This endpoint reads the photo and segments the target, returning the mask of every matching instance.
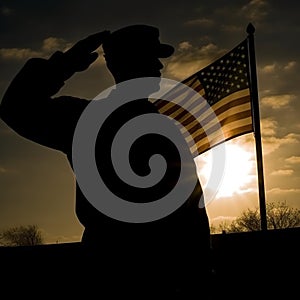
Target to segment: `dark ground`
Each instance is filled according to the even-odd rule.
[[[279,230],[269,230],[265,232],[233,233],[229,234],[215,234],[211,236],[212,250],[213,274],[210,281],[211,285],[205,284],[206,288],[199,280],[199,294],[185,295],[179,297],[176,293],[169,296],[150,293],[151,284],[148,291],[142,290],[137,298],[142,299],[257,299],[264,298],[300,299],[300,228]],[[115,292],[119,295],[123,295],[122,288],[124,288],[119,282],[116,275],[119,271],[118,266],[110,263],[115,254],[103,258],[103,268],[90,263],[89,267],[84,265],[87,261],[82,258],[89,254],[84,252],[80,243],[44,245],[28,247],[0,247],[1,285],[1,292],[0,297],[3,299],[32,298],[36,297],[40,299],[49,298],[55,298],[59,299],[66,294],[68,298],[84,296],[83,299],[127,299],[124,291],[124,297],[108,297],[101,287],[108,286],[104,278],[113,284],[109,287],[109,291]],[[135,284],[130,278],[130,273],[123,271],[122,283],[126,282],[126,286]],[[114,266],[111,275],[108,271],[107,265]],[[140,261],[140,268],[143,269],[143,261]],[[10,297],[1,297],[3,293]],[[89,291],[93,291],[90,295]]]

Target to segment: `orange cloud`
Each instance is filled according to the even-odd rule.
[[[292,94],[283,94],[281,95],[276,95],[263,97],[261,100],[263,106],[270,107],[273,109],[278,109],[286,107],[288,107],[290,103],[294,100],[295,100],[296,96]]]
[[[300,156],[292,156],[290,157],[285,159],[286,162],[290,164],[300,164]]]

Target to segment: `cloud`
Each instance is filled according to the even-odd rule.
[[[210,219],[210,224],[212,228],[213,231],[221,231],[221,228],[217,228],[220,226],[228,224],[226,225],[228,225],[232,223],[237,217],[231,216],[225,216],[221,215]]]
[[[258,68],[260,73],[269,75],[271,74],[276,75],[281,74],[282,71],[287,72],[289,72],[293,70],[297,67],[297,65],[296,61],[289,61],[285,63],[280,63],[276,62],[267,65],[261,66]]]
[[[300,208],[299,206],[300,188],[296,187],[285,188],[275,187],[277,188],[273,188],[266,191],[266,197],[267,201],[273,201],[271,202],[280,201],[286,201],[287,204],[291,207]]]
[[[261,68],[260,71],[261,72],[266,74],[273,73],[275,72],[277,65],[274,63],[270,65],[266,65]]]
[[[300,156],[292,156],[290,157],[285,159],[286,162],[290,164],[300,164]]]
[[[178,46],[178,50],[181,51],[183,51],[188,50],[193,48],[192,44],[191,44],[187,41],[183,42],[181,42]]]
[[[273,152],[283,145],[285,145],[298,144],[300,139],[300,135],[295,133],[289,133],[282,137],[276,137],[278,124],[274,119],[270,118],[266,118],[261,120],[261,131],[262,135],[263,151],[264,154],[268,154]],[[294,159],[290,159],[296,161],[297,159],[295,156]],[[300,163],[300,156],[299,158],[298,157]]]
[[[0,51],[0,58],[4,59],[5,60],[26,60],[33,57],[44,57],[48,56],[57,50],[64,51],[72,45],[63,39],[53,37],[49,37],[43,40],[43,41],[40,49],[36,50],[28,48],[1,48]]]
[[[164,76],[172,79],[182,80],[193,74],[211,63],[222,55],[226,52],[224,49],[219,49],[215,44],[209,43],[200,47],[193,46],[189,41],[183,41],[177,46],[177,50],[175,54],[171,57],[165,68],[164,72]]]
[[[285,71],[289,71],[295,68],[296,64],[296,62],[295,61],[291,61],[287,63],[283,68]]]
[[[258,22],[264,19],[264,18],[268,13],[267,11],[268,5],[267,1],[263,0],[252,0],[241,8],[241,11],[242,15],[243,15],[254,22]]]
[[[290,133],[281,138],[279,138],[272,136],[263,137],[262,140],[263,148],[263,152],[264,154],[268,154],[273,152],[279,148],[280,146],[290,144],[297,144],[299,143],[300,135],[298,134]]]
[[[41,52],[32,50],[33,49],[25,48],[4,48],[0,49],[0,58],[4,59],[5,60],[24,60],[33,57],[41,56]]]
[[[272,172],[271,175],[276,176],[285,176],[292,175],[294,172],[294,170],[290,169],[287,169],[283,170],[277,170]]]
[[[236,219],[236,217],[230,216],[218,216],[211,219],[211,221],[215,222],[219,222],[230,221],[230,222]]]
[[[261,124],[262,132],[263,136],[274,136],[276,133],[276,131],[278,123],[274,119],[270,118],[266,118],[261,120]]]
[[[71,43],[67,43],[64,39],[53,37],[49,37],[45,39],[44,38],[42,45],[42,52],[47,53],[51,53],[57,50],[64,51],[71,47]]]
[[[25,61],[29,59],[29,58],[38,57],[46,58],[52,55],[56,51],[65,51],[69,49],[74,44],[68,42],[63,39],[54,37],[48,37],[42,41],[41,49],[35,50],[28,48],[4,48],[0,49],[0,59],[12,61]],[[103,51],[101,47],[97,51],[99,56],[95,63],[90,66],[93,67],[105,64],[105,60],[103,56]]]
[[[296,99],[296,96],[292,94],[284,94],[280,95],[266,96],[261,99],[262,105],[266,107],[270,107],[273,109],[279,109],[284,108],[289,106],[292,101]]]
[[[284,189],[278,188],[274,188],[272,189],[267,191],[268,194],[283,195],[295,194],[300,193],[300,189],[296,188]]]

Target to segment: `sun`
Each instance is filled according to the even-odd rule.
[[[236,194],[240,194],[251,191],[250,185],[254,179],[254,165],[255,165],[252,152],[248,151],[241,146],[233,143],[227,142],[225,148],[225,167],[222,178],[220,182],[214,191],[209,191],[210,194],[213,193],[215,198],[219,198],[230,197]],[[210,151],[209,153],[205,153],[196,159],[197,168],[199,177],[203,187],[204,193],[205,194],[206,185],[211,175],[212,162],[212,156]]]

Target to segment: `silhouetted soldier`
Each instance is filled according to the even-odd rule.
[[[102,44],[107,66],[117,83],[140,77],[160,77],[163,66],[159,59],[171,56],[175,50],[172,46],[160,43],[158,29],[152,26],[136,25],[123,28],[112,33],[105,31],[90,36],[78,42],[69,50],[64,53],[57,51],[49,59],[35,58],[29,60],[13,80],[5,93],[0,109],[2,119],[19,134],[42,145],[64,152],[72,167],[72,150],[73,134],[79,118],[90,101],[67,96],[53,97],[62,87],[65,81],[75,73],[86,70],[97,58],[96,49]],[[135,285],[134,290],[139,288],[146,293],[150,291],[171,292],[176,287],[182,289],[184,294],[200,292],[204,287],[210,274],[210,236],[208,219],[205,207],[198,208],[202,192],[198,178],[194,191],[181,207],[169,215],[153,222],[139,223],[122,222],[108,216],[96,209],[85,197],[77,183],[76,188],[76,213],[84,229],[82,241],[92,259],[86,261],[88,266],[93,267],[93,261],[104,268],[99,272],[107,272],[111,265],[111,275],[117,283],[126,282],[123,286]],[[146,175],[148,171],[148,160],[152,153],[161,153],[165,158],[171,171],[167,175],[159,189],[150,192],[134,189],[124,185],[111,169],[110,149],[113,137],[124,124],[135,116],[150,113],[158,113],[156,108],[147,98],[130,102],[119,108],[108,117],[99,132],[95,148],[97,167],[107,186],[117,194],[132,202],[148,202],[159,199],[159,194],[164,195],[174,187],[180,171],[180,161],[178,155],[169,144],[151,137],[139,145],[133,155],[129,157],[133,170],[140,176]],[[193,161],[190,177],[197,177],[196,168]]]

